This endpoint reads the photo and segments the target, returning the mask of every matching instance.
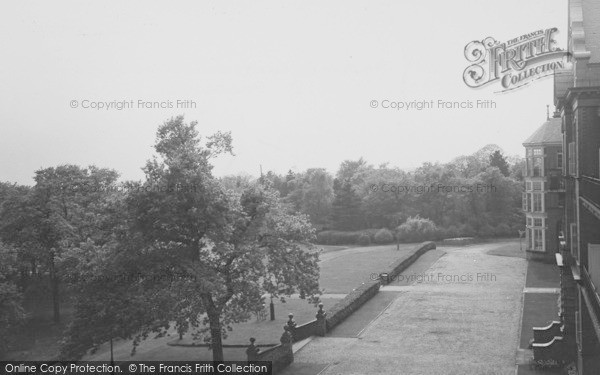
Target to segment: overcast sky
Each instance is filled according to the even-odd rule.
[[[559,27],[558,47],[566,48],[567,0],[444,1],[275,1],[105,2],[3,1],[0,10],[0,180],[30,184],[35,170],[67,163],[115,168],[126,179],[142,179],[141,166],[152,156],[156,127],[169,118],[183,113],[187,121],[198,120],[200,134],[209,135],[220,129],[233,132],[235,156],[224,156],[215,162],[217,175],[244,173],[258,175],[260,167],[282,173],[321,166],[334,173],[342,160],[363,157],[375,165],[386,162],[404,168],[413,168],[426,161],[446,162],[459,155],[469,154],[489,143],[499,144],[507,154],[523,154],[522,141],[546,120],[546,104],[552,104],[552,78],[541,79],[519,90],[499,94],[499,84],[473,90],[465,85],[461,75],[469,64],[463,55],[466,43],[492,36],[502,42],[539,29]],[[470,101],[495,100],[496,109],[456,109],[402,110],[371,108],[371,101]],[[196,108],[137,109],[139,101],[195,101]],[[83,103],[121,101],[134,101],[134,108],[119,110],[82,108]]]

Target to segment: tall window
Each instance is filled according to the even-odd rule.
[[[542,194],[540,193],[532,193],[532,212],[542,212]]]
[[[570,142],[568,145],[568,174],[572,176],[576,176],[577,174],[577,164],[576,155],[575,142]]]
[[[562,152],[558,152],[557,155],[557,167],[558,169],[562,169],[563,165],[563,154]]]
[[[578,234],[577,229],[577,224],[575,223],[571,223],[570,226],[571,251],[571,253],[576,260],[579,261]]]
[[[533,234],[533,244],[532,249],[538,251],[543,251],[543,230],[541,229],[535,228],[532,230]]]
[[[543,176],[543,148],[529,148],[526,153],[527,159],[527,176],[531,176],[536,177]]]

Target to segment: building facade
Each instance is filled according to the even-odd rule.
[[[564,224],[565,244],[557,260],[561,270],[561,287],[560,304],[568,355],[576,364],[580,374],[600,374],[600,368],[600,31],[600,0],[569,0],[569,20],[568,47],[571,69],[556,72],[554,87],[555,105],[561,116],[561,126],[563,145],[563,165],[562,172],[565,190]]]
[[[526,220],[526,230],[525,235],[526,249],[533,258],[544,258],[554,260],[554,254],[559,251],[560,235],[562,234],[564,202],[564,187],[562,179],[562,170],[563,156],[562,149],[561,118],[550,118],[522,143],[526,151],[526,166],[524,172],[525,189],[522,202]]]

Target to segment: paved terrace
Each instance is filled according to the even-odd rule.
[[[490,255],[507,243],[493,243],[457,248],[439,248],[446,253],[428,268],[426,260],[416,263],[404,272],[404,276],[421,275],[421,281],[409,286],[405,279],[382,288],[379,294],[326,337],[315,338],[295,353],[295,362],[283,373],[288,374],[357,374],[490,375],[515,375],[515,357],[519,342],[523,292],[527,265],[526,259],[518,257]]]

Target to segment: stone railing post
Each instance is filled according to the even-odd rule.
[[[255,343],[256,339],[252,337],[251,339],[250,337],[250,344],[246,350],[247,358],[248,362],[253,361],[257,361],[260,350],[254,343]]]
[[[282,328],[284,328],[284,332],[280,339],[281,346],[285,352],[284,362],[289,364],[293,362],[294,358],[293,349],[293,338],[290,326],[286,325]]]
[[[319,303],[319,309],[316,315],[317,322],[316,327],[315,334],[322,337],[326,335],[327,328],[326,325],[326,318],[327,314],[323,309],[323,303]]]
[[[286,325],[289,329],[289,333],[290,333],[293,341],[294,338],[294,334],[297,324],[293,318],[294,317],[293,313],[289,313],[288,316],[288,320],[286,324]]]

